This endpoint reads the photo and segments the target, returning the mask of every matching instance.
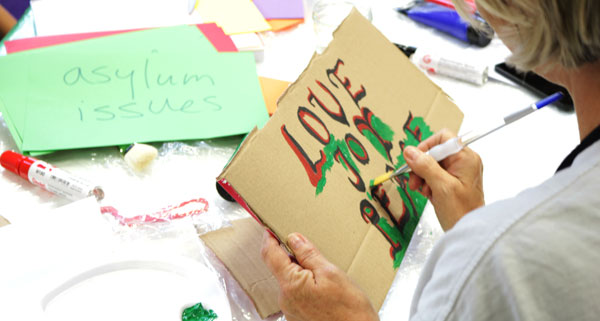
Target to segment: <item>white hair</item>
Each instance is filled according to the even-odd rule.
[[[596,0],[477,0],[477,6],[496,18],[503,20],[503,30],[495,30],[499,33],[516,37],[516,45],[512,48],[512,54],[507,61],[520,69],[529,70],[538,67],[544,68],[557,63],[567,68],[574,68],[589,63],[597,62],[600,58],[600,1]],[[454,0],[459,12],[470,21],[474,21],[464,0]]]

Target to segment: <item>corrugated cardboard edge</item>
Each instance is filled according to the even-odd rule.
[[[286,243],[281,240],[272,230],[269,226],[265,224],[250,206],[243,198],[235,189],[224,177],[229,169],[231,164],[235,162],[236,157],[243,154],[245,151],[247,146],[251,145],[254,139],[258,135],[259,130],[255,127],[246,137],[242,142],[230,160],[223,170],[221,174],[217,177],[217,181],[220,186],[224,188],[227,193],[239,204],[260,224],[274,237],[279,240],[279,242],[283,244],[289,253],[292,253],[291,249],[289,249]]]
[[[299,77],[291,84],[290,84],[277,100],[277,105],[278,105],[282,98],[286,96],[288,92],[289,91],[302,79],[307,70],[311,67],[315,57],[319,56],[320,55],[315,52],[312,56],[308,64],[301,73]]]
[[[280,238],[257,216],[252,208],[248,204],[226,179],[220,179],[218,182],[220,186],[224,188],[227,193],[234,198],[235,201],[241,206],[250,214],[252,218],[262,226],[274,237],[279,240],[279,242],[285,245],[289,253],[293,253],[291,251],[284,242],[282,242]]]
[[[241,196],[226,179],[220,179],[218,182],[220,186],[224,188],[234,200],[244,208],[258,223],[264,226],[263,222],[260,219],[254,212],[247,203]]]
[[[223,169],[221,173],[217,178],[218,181],[222,179],[225,175],[230,166],[230,164],[234,162],[238,154],[242,153],[245,149],[247,145],[249,145],[256,135],[257,131],[258,133],[258,128],[254,127],[246,136],[240,144],[237,149],[233,154],[226,165]]]
[[[4,218],[5,217],[0,216],[0,227],[5,226],[10,224],[10,222]]]
[[[251,218],[232,221],[232,227],[211,232],[200,236],[205,243],[218,257],[252,301],[261,318],[265,318],[280,311],[278,300],[279,287],[275,278],[271,274],[262,261],[260,253],[262,234],[263,228]]]

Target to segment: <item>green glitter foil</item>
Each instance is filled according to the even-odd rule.
[[[194,305],[185,309],[182,313],[182,321],[210,321],[214,320],[218,317],[216,313],[211,309],[207,310],[203,307],[202,303],[198,303]]]

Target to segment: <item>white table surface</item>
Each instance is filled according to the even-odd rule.
[[[214,180],[240,140],[234,139],[167,144],[162,146],[162,152],[150,174],[138,175],[127,168],[115,147],[59,152],[41,158],[56,166],[97,181],[104,186],[107,193],[120,194],[120,203],[139,204],[152,197],[158,204],[162,195],[169,195],[165,201],[173,201],[173,195],[163,191],[177,185],[176,191],[192,191],[208,200],[213,211],[219,212],[232,219],[246,216],[237,205],[225,202],[215,193]],[[513,196],[524,189],[537,185],[552,175],[561,161],[579,142],[575,115],[561,112],[550,106],[470,146],[480,154],[484,164],[484,190],[487,204]],[[490,66],[502,61],[509,53],[498,39],[494,39],[490,45],[484,48],[471,47],[430,28],[421,26],[398,14],[392,9],[409,1],[372,0],[373,24],[393,42],[412,46]],[[461,132],[501,118],[508,113],[531,104],[538,98],[518,86],[491,81],[481,87],[432,74],[431,79],[453,99],[465,115]],[[293,29],[276,33],[268,32],[261,34],[266,47],[262,59],[257,65],[258,75],[292,81],[302,72],[313,54],[315,39],[311,16],[312,0],[305,0],[307,15],[304,23]],[[435,242],[442,234],[432,207],[428,204],[380,315],[383,320],[407,320],[412,294],[425,259]],[[39,215],[68,202],[38,188],[0,167],[0,214],[16,225],[24,215]],[[3,120],[0,124],[0,151],[17,149]],[[30,21],[12,37],[31,36],[33,31]],[[127,197],[136,188],[147,197]],[[256,315],[246,314],[244,319],[257,320]]]

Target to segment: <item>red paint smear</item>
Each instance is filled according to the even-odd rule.
[[[196,215],[206,212],[209,206],[208,201],[202,198],[198,198],[183,202],[178,205],[173,206],[169,206],[151,214],[145,214],[132,217],[124,217],[119,214],[117,209],[111,206],[105,206],[101,207],[101,214],[111,214],[120,224],[129,226],[152,223],[167,222],[173,220]]]
[[[19,39],[5,42],[6,49],[8,54],[28,50],[42,48],[67,43],[91,39],[135,31],[146,30],[148,29],[131,29],[129,30],[106,31],[98,32],[82,33],[61,35],[47,36]],[[238,52],[237,48],[229,36],[224,33],[223,30],[214,23],[209,23],[205,24],[200,24],[196,25],[199,29],[213,45],[218,52]]]
[[[217,181],[225,190],[228,194],[249,213],[259,224],[266,228],[266,229],[274,238],[279,239],[269,228],[267,228],[249,206],[243,198],[242,198],[228,181],[224,179]]]

